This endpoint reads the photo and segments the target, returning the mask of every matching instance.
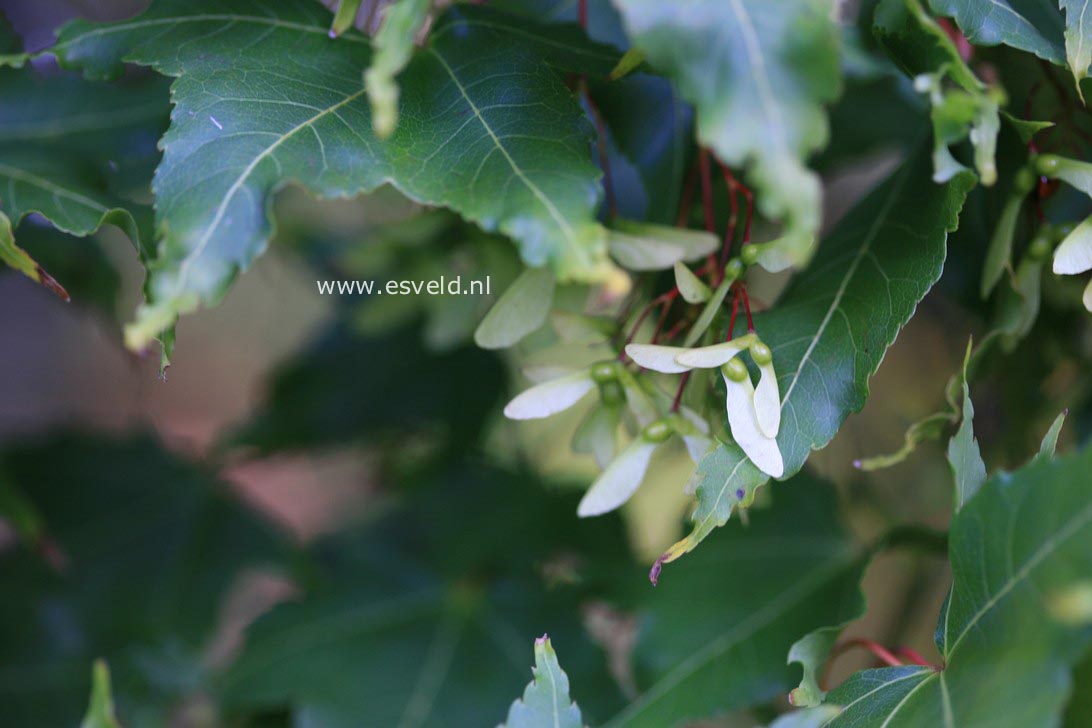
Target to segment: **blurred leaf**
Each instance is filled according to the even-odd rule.
[[[999,89],[982,83],[966,63],[951,38],[923,8],[920,0],[881,0],[876,10],[874,31],[880,44],[897,64],[914,79],[915,89],[928,95],[934,134],[934,180],[943,183],[966,168],[952,156],[949,147],[969,137],[975,153],[975,166],[984,185],[993,185],[997,178],[996,158],[996,141],[1000,126],[999,107],[1004,101],[1004,93]]]
[[[839,93],[838,39],[830,0],[792,0],[775,4],[762,0],[703,0],[692,2],[666,2],[662,0],[615,0],[635,45],[645,53],[650,64],[675,80],[681,96],[695,105],[699,140],[732,167],[745,168],[761,213],[786,227],[780,252],[794,265],[806,263],[811,256],[820,222],[820,187],[818,177],[803,164],[807,156],[827,143],[828,127],[822,105],[833,100]]]
[[[1054,2],[1043,2],[1039,0],[989,0],[988,4],[981,0],[929,0],[932,10],[938,14],[954,18],[970,42],[976,45],[987,46],[1002,44],[1033,53],[1039,57],[1060,65],[1065,65],[1062,13]]]
[[[1022,143],[1027,144],[1040,132],[1055,126],[1054,122],[1048,121],[1026,120],[1003,111],[1000,115],[1007,121],[1008,121],[1017,132]]]
[[[509,710],[507,721],[499,728],[582,728],[583,724],[578,706],[569,698],[569,680],[558,664],[558,660],[548,637],[544,636],[535,640],[535,657],[534,680],[525,689],[522,699],[516,700]]]
[[[394,132],[398,118],[399,88],[394,78],[409,62],[415,46],[415,38],[426,22],[432,0],[397,0],[383,9],[383,19],[379,29],[371,39],[374,50],[371,64],[364,73],[364,81],[371,106],[372,122],[376,137],[386,139]]]
[[[444,453],[475,446],[489,413],[494,412],[506,377],[496,356],[469,346],[444,354],[425,351],[417,329],[401,329],[382,337],[359,337],[340,324],[323,334],[313,348],[281,367],[275,374],[269,388],[268,404],[231,439],[236,444],[255,447],[263,454],[306,447],[329,447],[352,442],[383,442],[386,437],[404,446],[413,434],[437,437]]]
[[[165,83],[155,80],[106,86],[63,75],[42,77],[29,67],[21,71],[0,68],[0,191],[0,210],[8,215],[16,226],[30,213],[38,213],[60,230],[78,236],[88,236],[105,223],[117,225],[130,237],[143,259],[150,256],[151,242],[148,238],[150,212],[145,203],[153,166],[158,157],[156,142],[166,125],[170,107]]]
[[[230,498],[224,489],[198,470],[171,457],[146,437],[125,442],[65,435],[35,445],[8,449],[2,458],[5,472],[39,513],[67,566],[60,572],[42,560],[36,550],[23,546],[0,552],[0,647],[5,719],[15,725],[76,725],[87,701],[87,667],[95,657],[106,658],[113,667],[119,711],[128,724],[145,710],[161,711],[184,695],[198,690],[206,679],[202,651],[216,626],[222,595],[243,569],[278,559],[281,545],[268,526]]]
[[[640,591],[621,603],[637,612],[640,627],[635,658],[641,696],[606,725],[611,726],[672,726],[694,718],[717,715],[762,703],[786,694],[799,678],[799,669],[786,663],[786,653],[797,638],[822,626],[858,617],[864,606],[858,584],[867,559],[866,550],[856,546],[839,523],[833,489],[806,474],[776,488],[772,507],[751,510],[748,526],[736,522],[710,538],[709,544],[675,567],[653,592],[628,578],[623,585]]]
[[[121,728],[114,712],[113,698],[111,690],[109,669],[105,661],[95,660],[92,671],[92,689],[89,706],[80,728]]]
[[[92,307],[103,313],[113,322],[117,314],[121,288],[121,276],[98,240],[78,238],[64,233],[38,219],[30,217],[16,230],[19,244],[52,275],[62,282],[65,290],[71,297],[74,304]]]
[[[330,28],[330,36],[336,37],[341,35],[353,26],[356,20],[362,0],[338,0],[336,12]]]
[[[29,278],[33,281],[42,285],[66,302],[70,300],[68,292],[39,264],[23,249],[16,245],[10,220],[4,213],[0,211],[0,260]]]
[[[613,155],[610,161],[616,200],[622,217],[672,225],[676,219],[687,157],[693,141],[692,110],[679,96],[668,79],[639,72],[619,81],[590,84],[590,93],[607,126]],[[626,174],[627,165],[633,168],[632,177]]]
[[[305,598],[279,606],[249,629],[245,651],[225,675],[218,689],[230,714],[289,706],[296,725],[347,726],[371,725],[492,726],[526,685],[526,641],[546,630],[565,655],[567,676],[580,687],[582,712],[589,723],[619,707],[619,691],[610,683],[602,653],[583,634],[578,606],[589,590],[617,569],[622,535],[617,521],[590,524],[572,519],[573,499],[548,493],[526,473],[506,473],[485,467],[447,463],[439,480],[416,488],[405,504],[377,521],[323,541],[312,550],[313,562],[306,570]]]
[[[987,478],[986,468],[973,429],[974,408],[970,398],[969,385],[967,379],[967,368],[972,351],[970,342],[964,360],[962,375],[962,420],[957,431],[949,442],[947,455],[955,480],[954,498],[955,502],[955,511],[959,511],[978,491]]]
[[[1068,413],[1068,409],[1058,414],[1045,435],[1041,443],[1039,453],[1039,457],[1048,459],[1054,457],[1057,446],[1058,439]]]
[[[1092,0],[1059,0],[1059,4],[1064,11],[1066,18],[1064,37],[1065,43],[1066,60],[1075,79],[1078,94],[1083,96],[1080,86],[1081,81],[1088,76],[1089,67],[1092,63],[1092,13],[1090,9]]]
[[[450,7],[433,29],[428,47],[416,54],[401,76],[403,118],[410,119],[384,144],[372,137],[370,112],[359,76],[372,59],[369,41],[351,30],[334,42],[327,37],[330,15],[311,0],[272,3],[251,0],[249,14],[226,13],[220,3],[161,0],[140,18],[113,25],[94,25],[78,20],[65,26],[52,53],[96,78],[116,74],[122,60],[147,65],[173,77],[174,122],[164,142],[164,159],[156,174],[157,219],[162,238],[148,287],[149,301],[126,334],[130,347],[140,349],[184,313],[220,301],[234,278],[265,248],[273,227],[267,211],[268,197],[290,179],[323,196],[345,196],[369,191],[388,181],[416,201],[451,207],[469,220],[517,239],[528,265],[550,264],[560,278],[595,279],[606,274],[605,233],[594,219],[599,198],[598,173],[589,156],[593,130],[555,70],[609,71],[619,54],[570,31],[505,21],[503,14],[463,5]],[[284,47],[293,48],[291,63],[284,63]]]
[[[474,334],[475,344],[486,349],[499,349],[511,346],[543,325],[548,317],[553,298],[555,285],[554,278],[548,270],[543,269],[527,268],[499,298],[481,322]]]
[[[782,421],[777,440],[785,462],[785,478],[800,470],[812,450],[826,446],[848,414],[862,409],[868,394],[868,380],[921,300],[940,276],[945,256],[947,234],[956,228],[959,211],[974,180],[965,173],[938,187],[929,180],[929,158],[920,151],[845,216],[821,247],[817,260],[792,282],[776,307],[753,317],[755,329],[773,351],[782,405]],[[667,563],[692,550],[716,527],[725,524],[737,502],[748,501],[766,478],[734,443],[724,443],[699,464],[696,476],[698,505],[693,515],[693,531],[662,557]]]
[[[1092,448],[1057,460],[1037,460],[1015,473],[995,476],[953,518],[950,542],[953,588],[941,611],[936,637],[944,668],[909,666],[860,671],[827,696],[827,703],[844,707],[839,716],[826,725],[832,727],[869,725],[927,725],[942,721],[947,725],[1052,725],[1059,720],[1069,689],[1069,670],[1080,658],[1089,642],[1088,617],[1078,624],[1059,621],[1047,610],[1051,601],[1081,583],[1092,571],[1092,505],[1087,474],[1092,468]]]

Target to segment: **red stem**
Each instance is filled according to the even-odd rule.
[[[734,338],[734,333],[736,318],[738,311],[740,298],[739,289],[734,287],[733,294],[733,299],[726,341],[729,341]]]
[[[871,653],[878,659],[890,666],[902,666],[904,663],[899,660],[892,652],[878,643],[872,640],[861,638],[855,638],[846,641],[839,646],[835,647],[831,654],[831,660],[852,648],[859,647],[867,650]]]
[[[711,233],[715,232],[714,202],[713,198],[711,170],[708,151],[703,148],[699,153],[699,164],[702,186],[704,217],[704,222],[706,230]]]
[[[656,344],[659,338],[666,320],[675,300],[679,293],[677,286],[666,294],[668,297],[662,311],[650,343]]]
[[[681,379],[671,407],[671,412],[677,412],[681,403],[681,397],[692,371],[686,371],[683,375]]]
[[[632,342],[638,331],[641,325],[651,312],[659,305],[666,302],[670,303],[679,293],[677,287],[652,300],[644,309],[638,317],[625,341],[619,354],[619,361],[624,361],[626,357],[625,350],[625,346]]]
[[[754,329],[750,304],[749,297],[746,289],[746,285],[741,283],[738,290],[742,298],[746,315],[748,329],[748,333],[754,333]]]
[[[691,167],[689,172],[681,195],[675,223],[676,227],[688,227],[690,207],[692,203],[694,190],[698,179],[698,166],[695,162]]]
[[[894,650],[894,654],[906,658],[911,663],[923,666],[931,667],[938,670],[939,668],[926,660],[921,654],[909,647],[899,647]]]
[[[586,29],[587,27],[587,0],[578,0],[578,16],[580,25]]]

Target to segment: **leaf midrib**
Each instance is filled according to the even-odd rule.
[[[579,247],[575,232],[561,213],[546,194],[529,178],[509,153],[472,99],[452,68],[438,51],[432,47],[427,50],[436,58],[445,70],[498,150],[509,164],[514,173],[532,193],[553,219],[565,237],[568,243],[575,248]]]
[[[640,701],[632,704],[606,723],[604,728],[625,724],[649,705],[709,663],[782,616],[838,572],[846,568],[860,556],[855,549],[846,549],[823,568],[814,571],[743,620],[693,654],[644,693]]]
[[[82,32],[70,39],[63,40],[45,51],[53,54],[58,49],[68,48],[90,37],[112,34],[123,31],[140,29],[162,25],[180,25],[186,23],[217,21],[225,21],[249,23],[324,35],[328,35],[330,28],[280,20],[275,18],[222,13],[205,14],[146,19],[110,25],[99,25]],[[341,35],[337,39],[357,43],[369,44],[368,38],[352,32]]]
[[[335,113],[348,104],[365,94],[366,90],[362,87],[359,91],[344,97],[341,101],[326,108],[291,129],[255,156],[226,192],[212,220],[192,251],[187,254],[180,263],[175,288],[175,295],[179,295],[185,288],[190,265],[201,256],[211,240],[214,232],[222,221],[231,202],[258,165],[267,158],[287,140],[304,129],[311,128],[318,121],[331,113]],[[315,130],[316,138],[321,139]]]
[[[61,196],[79,203],[96,211],[104,214],[109,212],[109,208],[96,201],[81,194],[65,188],[45,178],[23,169],[0,163],[0,175],[35,186],[52,194]],[[13,200],[8,201],[14,204]]]
[[[1063,543],[1092,521],[1092,502],[1061,529],[1057,531],[1038,548],[1016,573],[1011,575],[1002,586],[972,617],[963,628],[950,649],[946,646],[949,632],[947,623],[951,608],[951,597],[945,616],[945,659],[949,663],[965,637],[976,624],[1022,581],[1029,577],[1032,572]]]

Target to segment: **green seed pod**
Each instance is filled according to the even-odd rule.
[[[760,250],[757,246],[748,244],[743,246],[740,254],[740,258],[743,264],[747,266],[753,266],[758,260]]]
[[[769,347],[756,338],[750,346],[750,353],[752,358],[757,365],[763,366],[772,362],[772,352]]]
[[[1057,170],[1059,163],[1058,157],[1054,155],[1041,155],[1035,159],[1035,168],[1038,173],[1049,177],[1053,175]],[[1016,181],[1019,185],[1020,179],[1018,174]],[[1027,188],[1030,192],[1031,187]]]
[[[729,280],[736,280],[741,276],[744,270],[744,264],[738,257],[730,259],[725,267],[725,277]]]
[[[1049,228],[1045,228],[1038,233],[1032,241],[1027,251],[1027,255],[1030,260],[1037,261],[1044,261],[1049,257],[1053,249],[1053,232]]]
[[[615,407],[620,406],[626,402],[626,397],[624,389],[619,382],[614,381],[599,382],[599,391],[601,400],[604,405],[611,407]]]
[[[646,441],[654,443],[661,443],[668,439],[674,431],[668,421],[662,419],[651,423],[642,431],[642,436]]]
[[[591,368],[591,376],[592,380],[599,384],[603,384],[617,381],[617,376],[616,363],[612,361],[605,361],[594,364]]]
[[[737,356],[722,366],[722,371],[727,378],[735,382],[743,382],[749,375],[746,367]]]
[[[1022,197],[1028,194],[1035,188],[1036,180],[1036,175],[1030,167],[1023,167],[1017,173],[1014,178],[1013,189],[1014,193]]]

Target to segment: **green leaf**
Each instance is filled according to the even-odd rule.
[[[1003,44],[1032,53],[1041,58],[1060,65],[1065,64],[1062,15],[1055,3],[1034,0],[928,0],[935,13],[953,18],[971,43],[982,46]]]
[[[500,728],[583,728],[579,707],[569,698],[569,680],[560,666],[556,655],[548,637],[544,636],[535,640],[535,658],[534,679],[526,688],[522,698],[514,702],[509,710],[507,720]]]
[[[3,452],[3,470],[41,517],[59,557],[44,561],[34,544],[17,545],[0,554],[0,635],[5,720],[15,725],[77,725],[87,703],[87,666],[96,658],[108,659],[115,677],[115,694],[121,719],[134,726],[136,713],[162,710],[186,694],[203,689],[206,679],[203,650],[216,629],[224,593],[244,569],[257,567],[281,558],[282,544],[267,524],[241,505],[205,473],[164,453],[155,443],[143,438],[126,441],[99,440],[67,435]]]
[[[903,462],[916,451],[917,447],[923,442],[939,439],[947,427],[959,418],[950,411],[941,411],[929,415],[913,423],[905,432],[903,445],[897,451],[883,455],[872,456],[854,461],[854,467],[867,472],[888,468]]]
[[[680,193],[683,186],[688,154],[693,144],[692,108],[681,99],[670,80],[641,72],[615,82],[589,82],[589,92],[607,127],[612,178],[619,215],[626,218],[673,225],[677,218]]]
[[[1005,100],[1001,89],[984,85],[965,62],[950,37],[924,9],[919,0],[881,0],[876,12],[874,31],[878,41],[897,64],[913,77],[917,90],[929,96],[934,134],[934,179],[942,183],[965,167],[950,154],[949,147],[969,137],[974,147],[975,165],[983,183],[988,186],[996,181],[996,141],[1000,126],[999,107]]]
[[[970,397],[967,375],[967,366],[970,359],[972,348],[969,342],[964,360],[962,376],[962,421],[957,431],[949,442],[947,455],[955,480],[955,511],[960,510],[978,491],[986,480],[987,474],[978,443],[974,436],[973,425],[974,410]]]
[[[111,690],[109,669],[105,661],[96,659],[92,671],[92,689],[89,706],[82,722],[80,728],[121,728],[114,711],[113,697]]]
[[[149,301],[128,331],[128,345],[139,349],[184,313],[220,301],[234,277],[264,249],[273,230],[268,207],[271,195],[291,179],[323,197],[354,195],[388,182],[418,202],[447,206],[488,230],[498,230],[516,239],[529,266],[550,264],[559,278],[589,280],[607,274],[605,231],[594,219],[599,199],[598,171],[590,158],[592,131],[578,104],[555,70],[610,69],[617,53],[549,28],[537,36],[534,23],[505,23],[494,13],[463,5],[451,7],[435,24],[428,47],[417,53],[401,75],[403,125],[383,144],[372,135],[369,107],[359,80],[372,55],[367,39],[351,31],[333,42],[326,36],[330,17],[317,3],[301,0],[274,3],[254,0],[229,13],[219,3],[161,0],[136,19],[106,26],[77,21],[65,25],[52,52],[67,66],[80,66],[93,78],[115,74],[123,60],[150,66],[177,78],[172,87],[175,109],[155,183],[160,248],[148,284]],[[284,61],[285,47],[294,49],[289,64]]]
[[[1041,443],[1039,453],[1039,457],[1048,459],[1054,457],[1057,445],[1058,439],[1066,417],[1069,414],[1067,409],[1056,416]]]
[[[336,37],[341,35],[354,25],[362,0],[338,0],[337,9],[330,30],[331,37]]]
[[[712,290],[685,265],[678,261],[674,265],[674,270],[676,285],[683,299],[687,302],[693,304],[706,303],[712,295]]]
[[[1086,584],[1092,569],[1092,513],[1087,474],[1092,466],[1092,449],[1055,460],[1036,460],[1016,473],[999,475],[989,480],[953,519],[949,550],[954,586],[939,616],[936,640],[944,668],[909,666],[860,671],[827,696],[827,704],[842,706],[842,712],[827,726],[918,725],[1054,725],[1059,719],[1069,692],[1069,670],[1081,657],[1089,641],[1088,612],[1065,615],[1079,620],[1061,619],[1055,606]]]
[[[20,272],[35,282],[41,284],[64,301],[69,301],[70,297],[67,291],[24,250],[16,245],[10,220],[4,213],[0,211],[0,261]]]
[[[983,299],[987,298],[1012,263],[1012,251],[1017,226],[1025,195],[1013,191],[1007,199],[993,230],[982,270],[982,278],[979,292]]]
[[[543,325],[547,319],[553,299],[555,284],[553,275],[546,269],[528,268],[521,274],[496,302],[479,325],[474,334],[475,344],[486,349],[501,349],[511,346]]]
[[[780,255],[796,266],[810,260],[820,220],[820,185],[817,176],[803,164],[808,155],[827,143],[828,127],[823,105],[839,94],[838,36],[829,0],[793,0],[776,4],[761,0],[703,0],[691,2],[665,2],[661,0],[615,0],[632,40],[645,54],[650,64],[675,80],[681,96],[695,105],[699,140],[729,166],[747,169],[747,178],[763,215],[783,223],[785,233],[779,246]]]
[[[800,470],[811,451],[829,443],[848,414],[862,409],[868,394],[868,380],[921,300],[940,276],[944,261],[947,236],[956,226],[960,209],[973,182],[972,176],[963,172],[942,186],[929,182],[929,157],[919,151],[896,173],[854,208],[828,237],[813,264],[794,280],[776,307],[753,317],[756,331],[773,352],[782,402],[781,425],[777,440],[785,462],[785,478]],[[698,500],[692,533],[663,555],[665,564],[692,550],[709,532],[726,522],[736,504],[747,500],[766,479],[734,443],[726,443],[699,462],[696,478]]]
[[[822,627],[856,618],[865,608],[858,583],[867,559],[867,550],[854,543],[839,523],[835,494],[829,485],[806,474],[773,489],[773,505],[749,511],[749,524],[733,523],[710,538],[710,545],[679,564],[653,592],[627,575],[621,583],[635,595],[620,598],[620,605],[636,611],[640,629],[634,656],[641,697],[605,724],[630,728],[673,726],[774,700],[780,700],[799,679],[799,669],[786,663],[785,656],[797,637]]]
[[[1060,6],[1064,10],[1066,18],[1064,35],[1065,43],[1066,60],[1074,76],[1078,93],[1083,98],[1080,85],[1082,80],[1088,76],[1089,67],[1092,63],[1092,4],[1092,0],[1059,0]]]
[[[1026,120],[1015,116],[1005,111],[1001,111],[1001,115],[1016,131],[1022,143],[1027,144],[1033,139],[1035,135],[1042,131],[1055,126],[1055,122],[1049,121]]]
[[[159,158],[155,143],[166,123],[169,107],[165,84],[158,81],[105,86],[62,75],[42,77],[29,67],[21,71],[0,68],[0,190],[0,211],[8,216],[15,227],[30,213],[37,213],[64,232],[80,237],[90,235],[106,223],[117,225],[129,236],[144,259],[146,255],[138,224],[147,217],[146,200],[152,165]]]
[[[618,521],[590,523],[573,520],[574,500],[547,491],[526,472],[511,473],[449,461],[437,481],[419,484],[384,516],[314,544],[301,574],[303,595],[292,603],[281,604],[248,629],[244,651],[217,684],[227,715],[288,708],[296,725],[320,725],[326,728],[367,725],[494,726],[526,684],[526,641],[547,629],[557,645],[564,645],[566,673],[581,690],[581,712],[590,724],[619,708],[621,695],[610,681],[601,649],[584,636],[579,605],[606,576],[618,571],[623,536]]]
[[[384,8],[382,24],[372,39],[374,52],[371,64],[364,74],[364,82],[371,105],[372,121],[376,136],[381,139],[386,139],[394,132],[398,118],[399,88],[394,78],[408,63],[413,52],[416,37],[426,22],[432,0],[398,0]]]
[[[677,227],[623,220],[616,220],[608,234],[609,249],[612,256],[625,267],[635,271],[662,270],[672,268],[678,261],[694,261],[706,256],[719,248],[719,242],[715,235],[704,231],[690,230]]]

